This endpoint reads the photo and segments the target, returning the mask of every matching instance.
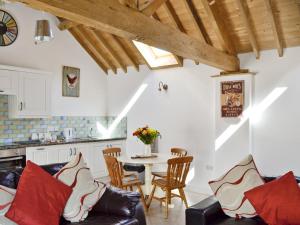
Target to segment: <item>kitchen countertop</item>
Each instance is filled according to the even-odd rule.
[[[70,144],[89,143],[98,142],[111,141],[126,140],[126,137],[122,137],[124,138],[105,138],[107,139],[101,138],[79,138],[68,140],[53,142],[47,142],[43,143],[39,142],[25,144],[15,143],[4,144],[0,144],[0,150],[16,149],[21,148],[35,147],[44,146],[48,146],[59,145]]]

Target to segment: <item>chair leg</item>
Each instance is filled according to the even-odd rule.
[[[144,206],[144,207],[147,211],[147,207],[148,208],[146,203],[144,194],[140,185],[138,183],[137,188],[141,195],[142,202]]]
[[[179,192],[182,200],[183,200],[186,207],[187,209],[188,207],[188,205],[185,193],[183,188],[179,188]]]
[[[166,190],[165,195],[165,219],[168,219],[168,212],[169,198],[169,192],[170,191]]]
[[[149,208],[151,204],[155,191],[157,186],[155,185],[154,185],[151,192],[150,196],[148,198],[147,208]]]

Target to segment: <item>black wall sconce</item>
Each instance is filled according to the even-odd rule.
[[[158,90],[161,91],[163,90],[167,91],[168,89],[168,85],[163,83],[162,81],[159,82],[159,86]]]

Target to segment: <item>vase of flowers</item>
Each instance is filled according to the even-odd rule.
[[[149,126],[146,126],[142,128],[138,128],[133,134],[133,136],[135,136],[145,144],[145,148],[144,153],[145,156],[150,156],[151,154],[151,145],[156,139],[156,138],[160,136],[159,130],[158,132],[157,130],[147,127]]]

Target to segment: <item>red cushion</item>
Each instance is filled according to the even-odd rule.
[[[19,182],[15,198],[9,210],[5,216],[20,225],[58,225],[65,206],[68,199],[72,192],[72,188],[62,183],[54,178],[41,168],[32,162],[28,161]]]
[[[245,193],[245,195],[254,207],[256,211],[265,222],[270,225],[299,225],[300,221],[300,189],[294,176],[293,172],[289,172],[283,176],[278,179],[255,188]]]

